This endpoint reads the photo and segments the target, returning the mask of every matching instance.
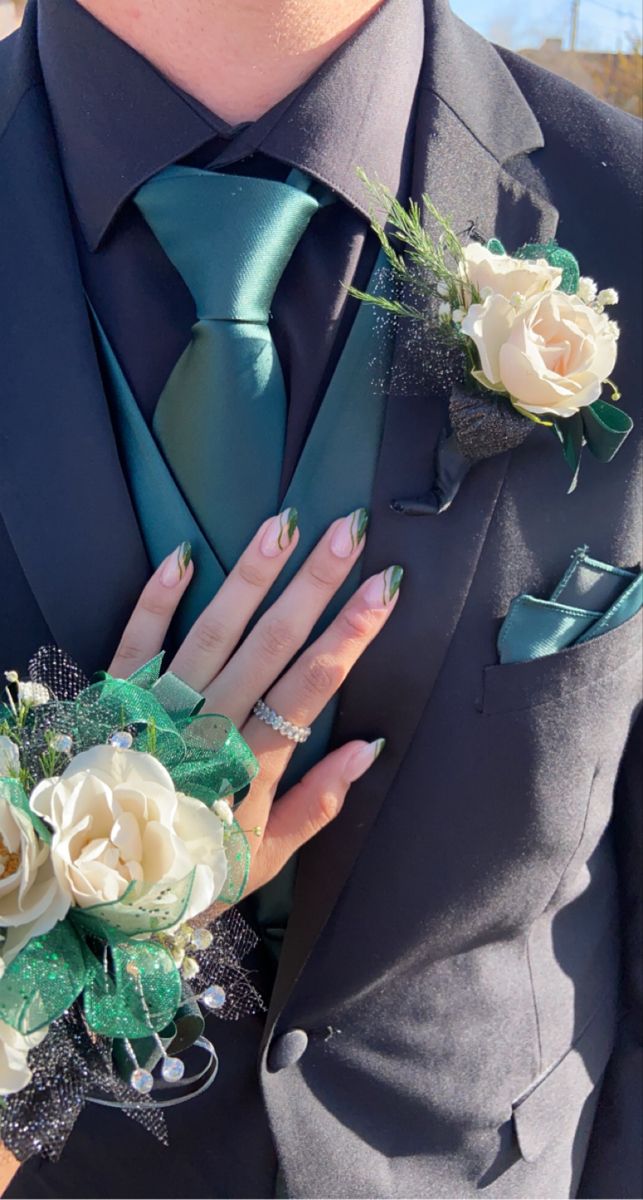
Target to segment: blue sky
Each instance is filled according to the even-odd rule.
[[[571,0],[451,0],[452,7],[465,20],[492,39],[517,49],[540,44],[545,37],[561,37],[567,42],[570,24]],[[581,0],[578,48],[613,50],[629,48],[628,35],[641,36],[641,0]]]

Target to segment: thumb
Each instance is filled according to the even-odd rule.
[[[350,786],[367,772],[384,749],[385,739],[378,739],[373,742],[353,741],[328,755],[305,775],[302,780],[273,805],[262,845],[262,854],[269,857],[271,871],[277,872],[300,847],[318,833],[339,814]]]

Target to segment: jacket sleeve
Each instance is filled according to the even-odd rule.
[[[634,726],[627,745],[616,787],[613,821],[619,876],[622,929],[622,990],[621,1017],[614,1049],[605,1073],[578,1195],[586,1200],[613,1200],[643,1197],[643,715],[641,711]]]

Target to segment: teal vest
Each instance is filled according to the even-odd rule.
[[[381,438],[393,347],[392,328],[375,306],[361,305],[282,504],[299,509],[300,542],[267,601],[271,603],[293,576],[333,519],[362,507],[369,508]],[[224,581],[225,573],[214,546],[206,539],[184,499],[143,416],[95,312],[93,315],[108,379],[116,432],[127,481],[146,547],[153,569],[184,539],[192,543],[196,574],[176,617],[176,633],[182,639]],[[278,948],[289,912],[294,866],[291,862],[279,878],[262,890],[257,902],[257,918],[268,943]],[[295,753],[283,786],[289,786],[325,753],[337,705],[331,703],[315,724],[312,738]],[[359,563],[323,617],[326,624],[359,584]],[[380,254],[367,290],[382,291],[391,286],[385,262]],[[225,520],[226,497],[222,493],[220,503],[221,520]]]

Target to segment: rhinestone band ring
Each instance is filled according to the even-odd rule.
[[[265,723],[282,736],[301,745],[308,740],[312,731],[310,726],[299,726],[285,719],[261,699],[256,703],[252,714]]]

